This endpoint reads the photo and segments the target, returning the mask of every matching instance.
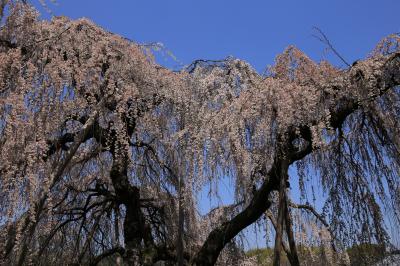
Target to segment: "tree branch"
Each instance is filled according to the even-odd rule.
[[[288,206],[288,201],[287,197],[286,197],[284,209],[285,219],[285,226],[289,244],[290,250],[290,256],[288,256],[289,259],[292,266],[298,266],[301,264],[300,263],[296,247],[296,245],[292,229],[292,222],[289,211]]]
[[[211,232],[194,259],[194,265],[214,265],[223,247],[237,235],[242,230],[254,222],[269,208],[271,204],[268,199],[270,193],[278,188],[279,178],[277,174],[281,171],[282,158],[275,158],[274,162],[270,170],[264,176],[266,177],[260,188],[255,194],[249,205],[244,210],[229,221],[225,222]],[[360,88],[370,89],[371,87],[378,88],[378,93],[363,100],[366,101],[371,101],[383,95],[384,93],[400,84],[400,53],[396,53],[379,59],[384,61],[384,64],[371,65],[383,73],[379,79],[372,76],[362,80],[358,80],[353,77],[358,74],[357,64],[344,73],[344,78],[330,84],[328,86],[333,87],[337,90],[345,91],[349,87],[356,86]],[[335,95],[331,95],[334,101],[330,109],[330,123],[333,128],[337,128],[344,122],[346,118],[361,106],[361,102],[355,99],[347,97],[337,99]],[[300,160],[312,152],[312,145],[308,145],[304,151],[289,154],[289,165],[298,160]],[[307,141],[311,142],[310,125],[317,125],[320,121],[315,120],[308,124],[300,126],[301,130],[307,133]],[[290,136],[296,136],[295,127],[288,129],[287,134]],[[294,140],[289,138],[289,143]],[[373,58],[368,60],[377,60]]]
[[[276,162],[266,175],[264,182],[260,188],[255,194],[248,206],[241,212],[235,216],[232,220],[225,222],[211,232],[194,259],[194,265],[214,265],[221,251],[227,243],[231,241],[239,232],[254,222],[270,207],[271,203],[268,199],[270,193],[278,188],[279,178],[278,176],[280,165]]]
[[[324,226],[327,229],[331,236],[332,237],[331,244],[333,250],[336,251],[336,247],[334,241],[335,237],[333,233],[330,228],[329,224],[326,221],[312,206],[304,204],[296,204],[292,202],[289,202],[289,206],[293,208],[302,209],[306,210],[312,213]]]
[[[266,211],[265,215],[266,215],[271,222],[271,223],[274,228],[276,232],[277,229],[277,223],[273,216],[273,215],[270,211]],[[282,247],[285,252],[289,258],[290,255],[290,252],[289,248],[285,242],[283,240],[282,242]]]
[[[43,188],[41,195],[38,201],[33,205],[35,208],[34,212],[36,217],[35,221],[31,221],[29,216],[26,216],[24,224],[30,225],[29,227],[27,236],[23,243],[20,255],[18,261],[17,265],[23,265],[28,249],[28,245],[33,234],[39,221],[40,216],[46,201],[48,197],[49,192],[60,179],[65,169],[73,157],[87,134],[96,120],[99,114],[100,109],[103,105],[105,101],[104,97],[95,109],[91,116],[82,128],[76,139],[67,153],[63,161],[55,167],[55,171],[51,174],[49,178],[48,187]]]

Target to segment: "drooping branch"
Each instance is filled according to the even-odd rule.
[[[306,210],[312,213],[327,229],[329,229],[329,225],[323,217],[311,206],[307,204],[298,204],[291,202],[289,202],[289,206],[293,208],[302,209]]]
[[[52,231],[46,240],[36,228],[37,221],[47,222],[43,213],[47,206],[47,194],[50,190],[60,192],[69,187],[59,180],[76,181],[88,189],[78,189],[71,194],[66,193],[55,209],[60,218],[59,223],[61,232],[77,225],[76,250],[88,253],[91,258],[105,250],[97,259],[107,254],[114,241],[103,241],[109,226],[120,218],[113,217],[112,209],[124,205],[121,215],[125,244],[124,260],[128,263],[154,264],[159,259],[173,261],[192,261],[193,255],[185,251],[186,233],[194,229],[184,225],[192,222],[179,217],[179,231],[166,223],[176,220],[176,199],[178,179],[170,176],[169,158],[172,153],[197,146],[185,143],[193,138],[200,143],[209,139],[214,143],[240,139],[235,132],[243,130],[242,126],[223,129],[207,125],[201,117],[213,116],[214,110],[233,104],[244,112],[237,117],[230,108],[223,119],[234,118],[226,125],[235,125],[250,120],[258,121],[268,115],[271,100],[278,99],[271,109],[278,114],[261,126],[266,129],[253,132],[261,139],[266,138],[265,146],[274,145],[268,152],[282,151],[287,157],[273,154],[274,158],[261,158],[262,164],[256,166],[257,182],[249,204],[238,214],[212,231],[194,259],[196,265],[209,265],[215,263],[221,250],[243,229],[258,219],[271,204],[268,200],[271,192],[285,188],[287,177],[283,178],[290,164],[305,157],[319,148],[315,141],[312,129],[341,128],[347,117],[399,84],[399,54],[373,57],[354,65],[347,71],[315,66],[313,62],[304,69],[295,64],[288,69],[297,73],[282,71],[282,76],[271,77],[272,82],[260,89],[255,81],[263,80],[243,62],[231,59],[219,62],[196,62],[184,73],[173,75],[150,62],[133,43],[103,31],[88,21],[70,22],[65,19],[56,19],[44,27],[38,22],[29,31],[15,32],[15,38],[6,37],[7,41],[0,41],[1,56],[9,59],[6,67],[0,68],[5,90],[1,92],[1,102],[10,101],[17,117],[23,117],[23,123],[35,131],[20,138],[35,148],[21,147],[22,152],[34,154],[23,157],[36,163],[36,155],[40,156],[39,166],[27,167],[29,171],[36,172],[38,168],[51,173],[50,180],[39,193],[38,201],[21,199],[21,203],[36,204],[33,221],[26,212],[18,222],[23,232],[22,245],[20,264],[25,263],[26,247],[33,248],[32,255],[36,256],[38,250],[31,239],[41,239],[40,242],[51,247],[50,241],[58,242],[58,235]],[[279,224],[281,240],[285,228],[291,250],[286,252],[293,265],[296,258],[288,255],[296,252],[287,200],[281,197]],[[116,95],[102,108],[103,117],[95,120],[86,133],[78,124],[85,126],[89,119],[87,115],[79,116],[91,109],[93,101],[100,101],[107,91]],[[2,126],[3,119],[0,126],[6,148],[2,151],[8,163],[0,169],[2,177],[10,167],[20,170],[24,165],[6,155],[8,150],[14,150],[18,143]],[[100,198],[111,204],[109,216],[102,218],[97,227],[89,226],[85,218],[62,225],[72,217],[83,217],[89,212],[103,211],[101,200],[91,201]],[[44,130],[29,125],[49,118],[48,109],[36,109],[35,104],[44,105],[55,99],[52,95],[63,95],[66,89],[70,85],[73,97],[67,100],[57,98],[49,113],[58,118],[50,123],[44,122]],[[92,144],[92,137],[99,152],[93,161],[97,160],[82,180],[82,171],[70,179],[70,174],[75,172],[75,165],[86,165],[89,160],[84,149]],[[292,102],[286,99],[289,88],[306,97],[313,110],[310,114],[306,108],[299,108],[299,114],[292,115],[296,110],[296,99]],[[8,98],[7,93],[36,94],[37,89],[39,102],[32,105],[35,111],[25,107],[25,101]],[[236,157],[252,152],[238,142],[235,149],[225,149]],[[107,190],[89,188],[98,180],[97,173],[107,178]],[[157,199],[166,189],[173,210],[165,214],[164,199]],[[18,130],[20,119],[6,117],[4,121]],[[189,126],[176,133],[176,127],[187,115]],[[193,155],[189,159],[183,158],[183,172],[192,167]],[[70,123],[74,133],[69,133],[69,127],[64,122],[68,114],[77,114]],[[190,207],[180,203],[178,214],[184,217]],[[252,94],[266,101],[246,101],[245,94]],[[63,33],[68,31],[80,40],[71,42]],[[246,104],[261,108],[261,112],[248,112]],[[28,193],[35,185],[30,179],[24,187]],[[32,151],[47,140],[48,146],[38,152]],[[147,112],[159,103],[161,96],[167,99],[152,112]],[[101,82],[110,79],[110,84],[103,88],[97,88]],[[273,90],[278,97],[262,97],[270,94],[265,88]],[[29,23],[37,18],[33,13],[27,12]],[[287,136],[286,141],[274,142],[281,135]],[[23,34],[37,36],[38,41],[26,38]],[[247,163],[238,162],[234,167],[248,167]],[[156,199],[150,204],[139,196]],[[64,255],[74,248],[69,247],[59,252]],[[154,142],[150,148],[139,140]],[[14,242],[8,240],[6,253],[10,254],[9,248]],[[46,82],[39,82],[32,87],[32,82],[43,78]],[[8,23],[10,32],[14,32],[13,23]],[[51,94],[40,102],[41,94]],[[313,77],[296,79],[299,74]],[[117,236],[121,226],[114,224]],[[225,94],[228,87],[236,92]],[[293,50],[292,55],[296,61],[298,54]],[[49,167],[52,158],[59,160]],[[262,150],[255,156],[265,157]],[[30,174],[22,171],[21,179]],[[9,114],[5,109],[0,119]],[[106,67],[112,70],[104,76]],[[202,155],[204,148],[200,147],[198,154]],[[327,72],[313,76],[318,71]],[[214,154],[208,158],[214,159],[218,157]],[[82,263],[87,258],[82,254]],[[26,86],[19,85],[21,79]],[[90,237],[99,233],[100,237]],[[11,202],[13,198],[6,193]]]
[[[330,107],[330,123],[331,127],[336,128],[340,127],[347,117],[358,109],[364,101],[372,101],[383,95],[384,93],[400,84],[400,53],[396,53],[389,56],[379,58],[379,64],[372,64],[370,69],[365,70],[374,73],[380,73],[380,77],[372,76],[368,76],[361,79],[357,78],[361,70],[357,69],[357,64],[344,73],[344,78],[331,83],[328,87],[334,87],[336,91],[344,91],[348,88],[354,87],[359,88],[364,88],[370,90],[377,88],[378,92],[361,101],[350,96],[337,98],[335,95],[331,95],[333,104]],[[249,205],[240,213],[231,220],[222,224],[212,231],[196,256],[194,262],[195,265],[213,265],[216,261],[220,252],[226,244],[230,241],[243,229],[257,220],[270,206],[268,199],[270,193],[278,188],[279,178],[276,174],[280,172],[281,158],[275,158],[273,165],[266,175],[266,179],[260,188],[255,194]],[[310,124],[301,126],[301,131],[307,133],[303,136],[310,143],[304,150],[295,152],[291,151],[289,165],[298,160],[300,160],[312,152],[310,126],[316,125],[321,121],[313,120]],[[288,136],[296,136],[294,128],[288,130]],[[367,60],[378,60],[374,58]]]
[[[336,246],[334,241],[335,237],[335,236],[331,229],[329,225],[326,221],[323,216],[322,216],[311,206],[307,204],[296,204],[292,202],[289,202],[289,207],[306,210],[307,211],[312,213],[324,226],[328,231],[329,232],[332,239],[331,240],[331,244],[333,251],[336,251]]]
[[[384,94],[389,90],[394,88],[400,84],[400,52],[388,56],[380,58],[379,64],[371,66],[371,69],[365,69],[368,71],[374,73],[374,71],[381,74],[378,76],[370,75],[364,78],[363,69],[358,69],[357,64],[344,73],[347,82],[340,84],[332,84],[329,86],[333,86],[342,91],[352,87],[361,88],[367,91],[375,91],[375,93],[370,93],[367,97],[360,99],[348,96],[337,99],[329,108],[331,113],[330,124],[335,129],[340,128],[342,124],[349,115],[359,109],[362,105],[373,101]]]
[[[105,97],[98,105],[84,125],[82,129],[74,142],[71,147],[67,152],[65,157],[62,162],[57,165],[54,172],[49,177],[48,187],[43,188],[41,195],[38,201],[33,204],[34,208],[35,217],[35,221],[30,221],[30,216],[26,216],[25,220],[23,224],[29,225],[28,234],[26,235],[26,239],[24,239],[20,255],[18,261],[18,265],[22,265],[24,263],[28,248],[29,243],[34,233],[48,196],[49,191],[55,186],[61,177],[65,169],[75,154],[85,137],[88,133],[99,115],[100,109],[103,105],[105,101]]]

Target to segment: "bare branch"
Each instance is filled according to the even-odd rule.
[[[319,35],[312,35],[320,41],[328,46],[341,61],[349,67],[351,66],[340,54],[334,47],[331,43],[327,37],[321,29],[317,27],[313,27],[314,31],[315,29]]]

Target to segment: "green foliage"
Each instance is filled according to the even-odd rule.
[[[385,256],[385,247],[381,245],[368,243],[362,243],[364,244],[356,245],[346,250],[346,251],[350,259],[350,266],[362,266],[373,265],[378,262],[382,260]],[[311,247],[299,246],[297,247],[302,266],[303,265],[320,265],[324,262],[328,263],[325,259],[323,247],[315,246]],[[255,258],[258,265],[268,266],[273,265],[273,248],[260,248],[256,249],[252,249],[246,252],[246,255],[249,257]],[[281,255],[284,257],[282,261],[284,265],[289,265],[285,252]]]
[[[376,244],[367,243],[363,243],[363,244],[353,246],[353,247],[347,249],[347,253],[349,254],[351,265],[358,266],[367,265],[371,265],[378,262],[379,261],[384,258],[385,254],[385,250],[384,246]]]
[[[252,249],[246,252],[246,256],[251,257],[255,257],[256,259],[257,265],[268,266],[272,266],[273,264],[273,258],[274,252],[273,248],[259,248],[255,249]],[[283,265],[289,265],[289,263],[286,257],[286,255],[283,251],[281,260],[282,264]]]

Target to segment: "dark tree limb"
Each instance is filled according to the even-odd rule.
[[[266,177],[264,182],[256,192],[248,207],[241,212],[229,221],[225,222],[211,232],[201,248],[194,258],[194,265],[214,265],[221,251],[227,243],[233,239],[239,232],[254,222],[269,208],[271,204],[268,200],[269,194],[273,191],[278,189],[279,185],[279,176],[276,174],[281,171],[282,158],[275,158],[274,162],[270,170],[264,176]],[[355,77],[359,71],[356,65],[343,73],[345,82],[341,81],[337,83],[333,82],[326,86],[336,88],[334,89],[344,91],[349,87],[356,87],[368,89],[372,88],[377,88],[379,92],[361,101],[350,97],[344,97],[338,98],[334,95],[327,95],[333,100],[333,104],[329,107],[330,113],[330,126],[336,129],[340,127],[347,117],[361,107],[363,101],[372,101],[383,95],[384,93],[400,84],[400,53],[395,53],[389,56],[381,58],[384,64],[376,66],[382,74],[380,80],[370,76],[371,80],[365,79],[360,80]],[[310,125],[316,125],[321,121],[315,120],[308,124],[300,125],[302,135],[309,143],[304,150],[294,152],[290,149],[286,150],[290,152],[289,157],[289,165],[298,160],[300,160],[312,152]],[[286,133],[290,136],[288,148],[296,135],[295,130],[289,128]],[[325,90],[330,92],[330,89]]]
[[[281,264],[281,253],[283,241],[283,231],[285,219],[284,210],[286,198],[286,190],[287,172],[287,167],[281,169],[279,187],[278,213],[276,229],[275,236],[274,257],[273,264],[275,266],[280,266]],[[284,162],[287,160],[283,160]]]
[[[299,266],[300,264],[295,241],[292,229],[292,222],[289,211],[288,205],[288,201],[287,196],[285,202],[284,210],[285,218],[284,216],[285,222],[285,227],[290,249],[290,254],[288,257],[290,262],[292,266]]]
[[[306,210],[307,211],[313,214],[324,226],[328,231],[330,234],[332,239],[331,241],[331,245],[333,250],[336,251],[336,248],[334,240],[335,238],[334,234],[331,229],[329,225],[326,221],[323,216],[318,213],[313,207],[307,204],[296,204],[292,202],[289,202],[289,207]]]
[[[281,166],[276,163],[274,165],[265,176],[266,176],[265,180],[260,189],[256,191],[254,197],[246,208],[231,220],[224,223],[212,231],[198,253],[195,256],[193,264],[196,265],[214,265],[221,251],[227,243],[231,241],[239,232],[254,222],[270,207],[271,203],[268,198],[269,198],[270,193],[278,188],[279,180],[278,174]]]
[[[268,210],[265,214],[271,222],[272,226],[273,226],[275,231],[277,230],[277,223],[274,217],[273,218],[273,214],[269,211]],[[290,250],[286,243],[284,242],[286,241],[282,241],[282,249],[283,249],[289,258],[290,255]]]
[[[28,232],[26,239],[24,239],[21,250],[17,265],[21,265],[24,263],[28,250],[28,246],[38,224],[41,213],[42,212],[50,190],[54,187],[62,176],[65,169],[72,159],[85,137],[96,120],[99,114],[99,110],[104,102],[104,98],[101,103],[97,106],[98,108],[92,114],[88,121],[83,125],[82,129],[76,139],[73,143],[70,149],[67,153],[63,161],[55,167],[55,171],[51,175],[49,178],[49,188],[44,188],[38,201],[34,205],[36,210],[34,210],[36,218],[34,222],[30,220],[29,216],[26,216],[25,221],[22,223],[27,224],[29,234]]]
[[[325,34],[321,29],[317,27],[313,27],[313,29],[317,31],[319,35],[312,35],[316,38],[323,43],[327,45],[338,58],[348,67],[350,67],[350,65],[341,55],[334,47],[331,43],[327,36]]]

